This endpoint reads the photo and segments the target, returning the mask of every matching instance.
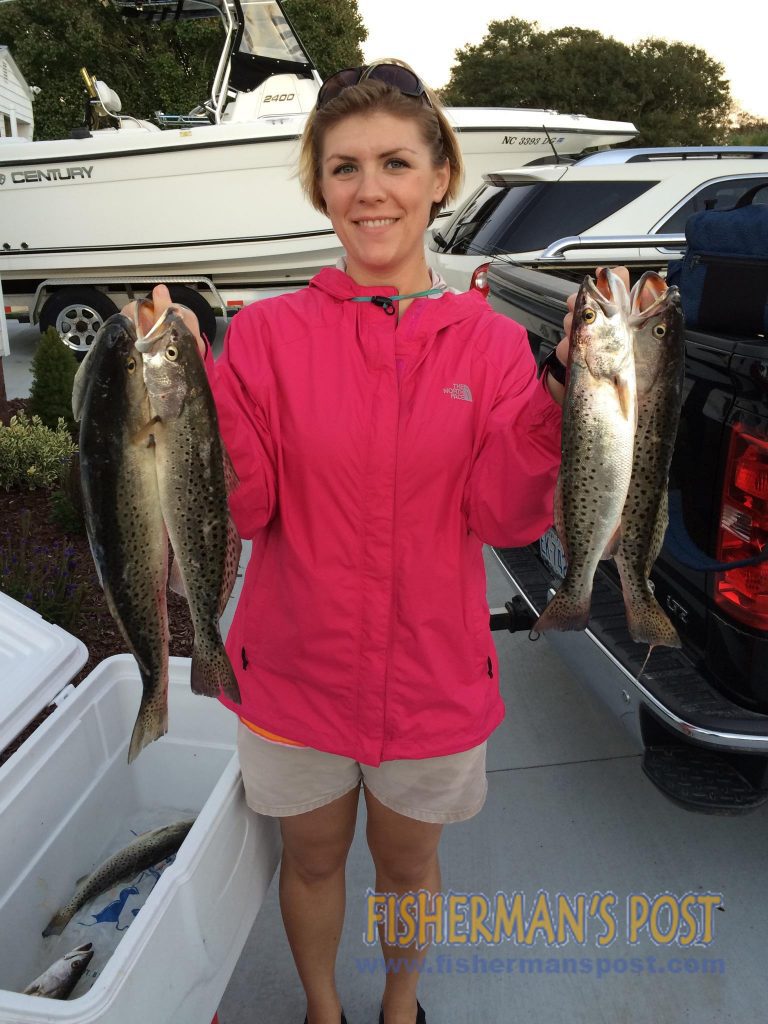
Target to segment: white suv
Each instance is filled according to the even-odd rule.
[[[541,164],[483,175],[483,183],[444,225],[437,226],[427,250],[428,261],[452,287],[462,291],[474,286],[487,293],[485,274],[489,260],[498,259],[525,264],[534,263],[553,242],[571,236],[624,236],[654,234],[682,234],[688,217],[699,210],[732,208],[746,191],[764,182],[766,189],[757,193],[753,202],[768,203],[768,147],[697,147],[691,148],[623,149],[596,153],[569,164]],[[661,267],[680,252],[669,248],[621,248],[614,250],[571,249],[563,254],[564,261],[593,266],[597,262],[657,262]]]

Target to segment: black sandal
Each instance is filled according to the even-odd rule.
[[[426,1017],[424,1009],[417,999],[417,1015],[415,1024],[426,1024]],[[383,1009],[380,1009],[379,1024],[384,1024],[384,1018]]]

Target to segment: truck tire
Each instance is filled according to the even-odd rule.
[[[172,284],[168,286],[172,301],[187,307],[194,312],[197,317],[201,331],[212,345],[216,337],[217,329],[216,317],[212,308],[203,296],[196,290],[184,285]]]
[[[85,357],[104,321],[118,311],[117,307],[107,295],[95,288],[86,285],[63,288],[52,293],[43,306],[39,320],[41,332],[51,327],[56,329],[65,345],[72,349],[78,357]]]

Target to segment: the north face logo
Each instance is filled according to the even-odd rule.
[[[469,385],[456,383],[443,389],[443,393],[449,396],[450,398],[465,401],[472,402],[472,393]]]

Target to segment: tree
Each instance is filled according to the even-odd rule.
[[[221,31],[213,21],[154,25],[125,20],[108,0],[47,0],[43,5],[36,0],[19,0],[0,9],[0,39],[8,46],[27,81],[41,89],[34,106],[36,138],[67,138],[72,127],[83,123],[86,95],[78,69],[83,65],[98,78],[105,79],[121,98],[123,111],[146,118],[159,109],[185,113],[204,99],[208,81],[212,78],[221,45]],[[75,38],[77,50],[63,41]]]
[[[731,119],[732,123],[727,140],[729,145],[740,146],[768,146],[768,121],[750,114],[742,110],[733,110]]]
[[[608,119],[634,121],[640,132],[637,141],[639,145],[695,144],[718,141],[724,136],[730,103],[729,85],[723,78],[723,68],[698,47],[649,39],[630,47],[596,31],[570,27],[541,32],[536,23],[514,18],[491,22],[482,43],[458,50],[450,80],[442,94],[445,101],[456,105],[515,106],[555,109]]]
[[[624,111],[630,99],[623,91],[621,70],[628,61],[628,48],[623,44],[601,36],[598,32],[568,27],[546,33],[538,31],[536,24],[512,17],[506,21],[491,21],[486,38],[477,46],[468,46],[457,52],[457,63],[442,94],[445,101],[456,105],[497,106],[516,106],[588,113],[590,107],[600,107],[602,117],[619,117],[611,110]]]
[[[32,380],[27,411],[30,416],[38,415],[45,426],[55,431],[59,418],[64,419],[70,431],[74,432],[75,426],[72,409],[72,393],[74,380],[79,365],[73,352],[65,346],[55,328],[50,328],[41,336],[32,361]]]
[[[324,0],[323,4],[315,0],[285,0],[284,5],[286,13],[322,77],[326,78],[341,68],[361,65],[364,61],[361,46],[368,34],[358,9],[357,0]]]
[[[185,114],[207,98],[224,39],[219,19],[151,24],[123,17],[109,0],[18,0],[0,7],[0,41],[9,47],[27,82],[42,89],[35,102],[35,137],[41,139],[68,137],[72,128],[83,123],[86,95],[78,69],[83,66],[110,85],[121,97],[123,111],[148,119],[158,110]],[[326,75],[339,68],[363,62],[360,44],[368,36],[355,0],[327,0],[321,5],[314,0],[286,0],[286,10],[311,57],[317,60],[320,73]],[[76,49],[63,42],[75,38]]]
[[[641,132],[638,144],[663,145],[704,145],[724,142],[727,134],[731,100],[729,83],[723,78],[724,68],[701,49],[694,46],[657,39],[645,39],[633,47],[633,86],[636,99],[635,121]]]

